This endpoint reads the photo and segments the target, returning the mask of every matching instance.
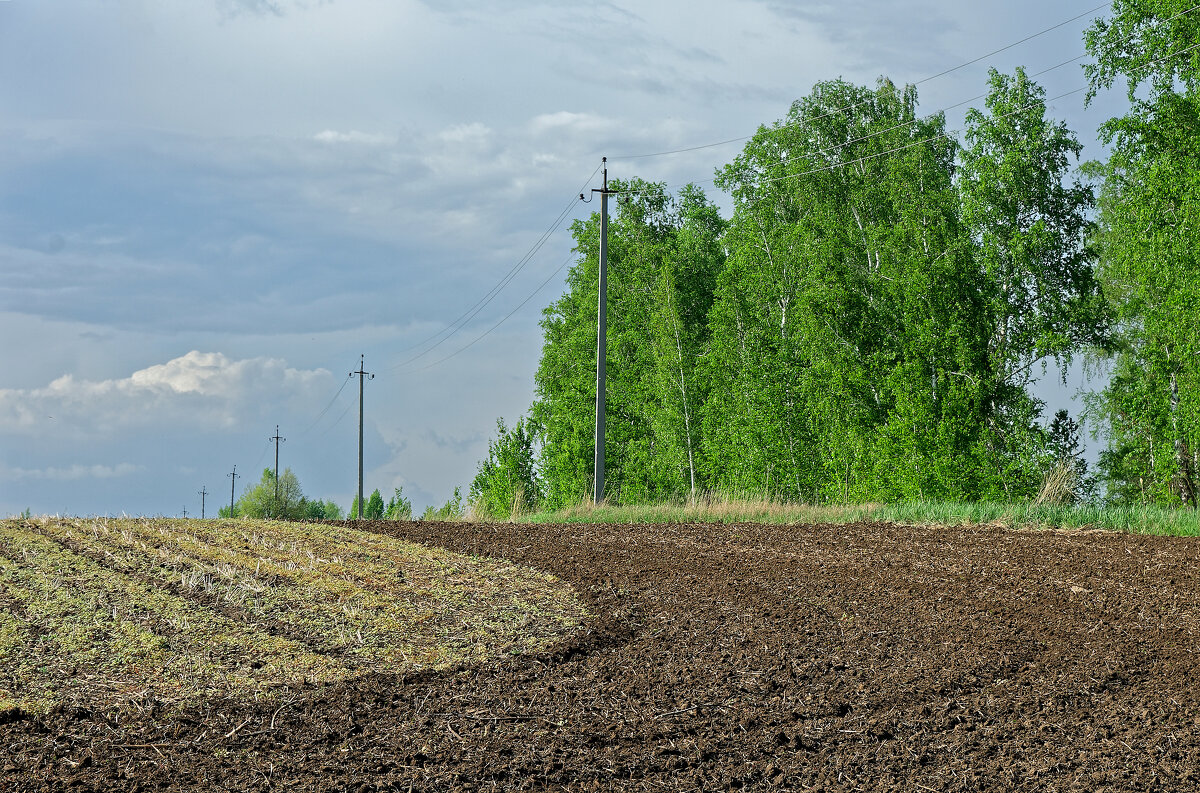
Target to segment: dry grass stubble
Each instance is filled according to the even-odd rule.
[[[37,713],[62,705],[104,710],[178,704],[199,696],[269,696],[284,686],[334,681],[365,672],[404,672],[480,661],[499,654],[537,650],[569,633],[585,615],[575,593],[552,577],[496,560],[462,556],[340,526],[259,521],[38,518],[0,521],[0,712],[15,709]]]

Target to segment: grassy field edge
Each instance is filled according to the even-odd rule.
[[[709,496],[691,502],[623,505],[582,503],[562,510],[533,513],[520,518],[524,521],[539,523],[658,523],[662,522],[717,523],[755,522],[785,524],[800,523],[851,523],[861,521],[955,525],[999,525],[1014,528],[1100,530],[1172,536],[1200,536],[1200,513],[1184,509],[1171,510],[1150,506],[1115,507],[1092,505],[1043,505],[984,502],[970,503],[927,501],[834,505],[791,503],[766,498]]]

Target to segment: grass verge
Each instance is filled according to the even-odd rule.
[[[969,503],[914,501],[891,504],[824,505],[788,503],[767,498],[710,495],[692,502],[637,505],[593,505],[587,502],[559,511],[534,513],[523,519],[530,522],[559,523],[613,523],[706,522],[725,523],[756,522],[786,524],[847,523],[868,520],[887,522],[954,525],[989,524],[1020,528],[1097,529],[1172,536],[1200,536],[1200,513],[1186,509],[1172,510],[1149,506],[1119,507],[1043,505],[979,502]]]
[[[402,672],[481,661],[501,654],[537,650],[566,634],[586,615],[572,590],[550,576],[497,560],[466,557],[344,527],[258,521],[39,518],[0,521],[0,711],[16,708],[38,714],[59,705],[109,710],[163,703],[169,706],[200,696],[267,696],[288,685],[329,682],[364,672]]]

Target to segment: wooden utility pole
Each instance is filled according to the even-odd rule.
[[[278,470],[279,464],[279,444],[287,440],[279,435],[279,425],[277,425],[275,435],[268,439],[275,443],[274,492],[274,512],[278,513],[279,509],[279,474]],[[273,514],[272,517],[277,517],[277,514]]]
[[[602,189],[592,189],[593,193],[599,192],[601,200],[600,214],[601,218],[598,287],[598,321],[597,344],[594,478],[594,503],[599,504],[605,499],[605,416],[606,394],[606,341],[607,297],[608,195],[606,157],[601,159],[604,164]]]
[[[364,507],[363,500],[363,462],[364,414],[363,410],[364,404],[364,379],[373,379],[374,375],[365,371],[365,355],[360,355],[360,370],[350,373],[350,376],[358,375],[360,381],[359,394],[359,434],[358,457],[358,501],[357,518],[362,520]]]
[[[202,506],[201,519],[205,519],[205,498],[207,494],[206,486],[202,486],[202,490],[197,492],[202,498]]]
[[[233,471],[229,474],[227,476],[231,477],[231,490],[230,513],[230,518],[235,517],[234,511],[235,505],[234,497],[235,491],[236,479],[240,476],[236,472],[236,465],[233,465]]]

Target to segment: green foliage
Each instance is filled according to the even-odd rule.
[[[1200,22],[1185,3],[1171,0],[1116,0],[1109,18],[1097,21],[1087,34],[1088,50],[1097,60],[1088,70],[1093,93],[1126,79],[1131,112],[1103,124],[1100,137],[1112,147],[1109,162],[1092,170],[1103,179],[1100,203],[1101,279],[1111,300],[1120,338],[1109,361],[1110,383],[1103,393],[1092,398],[1089,407],[1101,424],[1108,444],[1099,461],[1109,501],[1195,506],[1197,451],[1200,447],[1200,265],[1196,253],[1200,246],[1200,66],[1193,48],[1200,34]]]
[[[985,107],[968,113],[965,148],[949,137],[942,115],[920,116],[915,89],[880,80],[873,89],[839,80],[819,83],[776,124],[762,129],[718,176],[717,185],[733,194],[734,214],[727,222],[694,186],[671,197],[661,185],[637,180],[609,182],[618,197],[609,230],[606,474],[611,500],[624,503],[695,501],[708,491],[757,493],[818,503],[910,499],[1032,499],[1078,427],[1068,417],[1046,429],[1029,386],[1053,362],[1065,367],[1082,348],[1112,348],[1112,317],[1095,270],[1098,230],[1088,218],[1096,203],[1091,187],[1069,173],[1082,148],[1069,128],[1047,117],[1043,90],[1020,69],[1010,76],[991,71]],[[544,342],[530,422],[541,445],[536,464],[547,510],[577,505],[592,493],[593,429],[599,217],[573,225],[578,261],[568,276],[568,292],[543,313]],[[493,446],[470,494],[485,513],[501,517],[512,512],[513,480]]]
[[[1109,317],[1095,273],[1095,249],[1087,243],[1094,227],[1088,216],[1095,204],[1092,189],[1069,174],[1083,147],[1064,123],[1047,120],[1043,90],[1019,68],[1011,77],[991,69],[985,111],[969,110],[958,184],[962,213],[982,281],[988,326],[988,371],[992,380],[985,437],[986,456],[1008,496],[1027,495],[1037,480],[1044,434],[1035,422],[1041,407],[1027,391],[1040,365],[1052,360],[1064,369],[1080,349],[1109,344]]]
[[[377,487],[368,498],[364,510],[364,517],[369,520],[379,520],[383,518],[385,510],[385,505],[380,492]]]
[[[985,113],[971,108],[967,114],[966,147],[962,150],[959,184],[964,221],[976,244],[976,258],[987,277],[986,290],[992,328],[989,343],[990,363],[1001,385],[1023,389],[1030,381],[1034,364],[1049,358],[1065,366],[1075,351],[1086,345],[1102,346],[1106,341],[1107,316],[1092,264],[1096,254],[1086,243],[1092,225],[1087,216],[1095,204],[1092,188],[1068,177],[1068,170],[1083,148],[1064,122],[1053,123],[1045,117],[1044,91],[1019,68],[1011,78],[991,69]]]
[[[461,520],[465,514],[460,488],[456,487],[451,498],[445,504],[437,509],[431,505],[426,508],[420,519],[426,521],[452,521]]]
[[[382,519],[385,511],[385,506],[378,488],[366,498],[363,508],[363,519],[372,520]],[[359,502],[356,495],[352,500],[349,512],[348,511],[347,518],[352,520],[359,518]]]
[[[278,487],[271,468],[265,468],[258,484],[248,484],[235,506],[236,515],[251,518],[269,518],[298,520],[306,518],[307,506],[298,480],[289,467],[279,474]]]
[[[410,501],[402,495],[402,488],[398,487],[394,489],[394,494],[388,501],[384,515],[387,520],[411,520],[412,516],[412,507]]]
[[[663,185],[637,181],[610,180],[609,187],[618,193],[609,226],[606,426],[606,490],[620,499],[685,492],[700,485],[697,461],[701,440],[699,413],[706,387],[697,365],[708,339],[707,317],[724,254],[720,239],[725,224],[699,188],[686,187],[675,197],[664,192]],[[567,276],[568,292],[543,312],[544,345],[536,379],[536,398],[529,416],[541,443],[540,464],[548,504],[561,506],[579,501],[593,492],[595,377],[598,289],[599,215],[573,225],[579,260]]]
[[[497,422],[497,438],[489,442],[487,458],[480,462],[479,469],[469,489],[469,500],[479,514],[496,518],[505,518],[537,507],[540,500],[540,487],[535,471],[532,431],[523,416],[510,430],[501,418]]]
[[[310,520],[340,520],[344,518],[344,514],[339,506],[331,500],[326,501],[302,499],[301,506],[303,510],[305,519]]]
[[[884,79],[874,90],[837,81],[818,84],[811,95],[794,103],[787,118],[756,135],[718,180],[735,198],[735,212],[725,239],[730,259],[718,282],[708,366],[712,395],[704,407],[705,453],[711,484],[720,489],[764,491],[792,499],[847,501],[925,496],[976,497],[989,490],[980,475],[981,442],[991,390],[986,353],[987,321],[980,280],[969,253],[952,178],[956,145],[946,140],[942,117],[918,117],[915,89],[900,89]]]

